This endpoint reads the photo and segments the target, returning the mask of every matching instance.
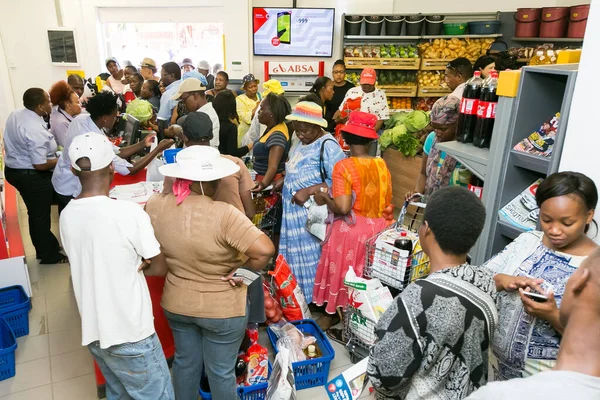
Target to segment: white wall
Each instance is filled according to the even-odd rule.
[[[600,170],[597,157],[600,146],[600,134],[595,124],[595,119],[598,114],[598,65],[600,65],[600,55],[595,49],[600,40],[600,0],[593,0],[587,26],[584,45],[574,95],[570,112],[569,122],[560,164],[560,171],[572,170],[584,173],[594,180],[596,184],[600,189]]]

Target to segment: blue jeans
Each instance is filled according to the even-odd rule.
[[[147,338],[137,342],[120,344],[105,349],[101,349],[98,341],[89,344],[88,348],[94,357],[106,380],[106,395],[108,400],[138,399],[143,400],[157,399],[164,400],[174,400],[174,396],[169,369],[160,343],[155,333]]]
[[[173,333],[175,344],[175,355],[172,367],[174,389],[177,400],[197,400],[199,391],[202,368],[204,366],[211,390],[212,400],[232,400],[237,399],[236,386],[235,365],[240,346],[244,336],[247,323],[247,316],[241,317],[219,319],[197,318],[171,313],[165,310],[165,314]]]

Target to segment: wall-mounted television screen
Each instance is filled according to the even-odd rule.
[[[317,57],[332,57],[332,52],[335,9],[331,8],[266,8],[254,7],[253,12],[253,43],[254,55],[261,56],[294,56]]]

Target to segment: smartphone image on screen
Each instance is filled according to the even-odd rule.
[[[290,10],[285,12],[279,12],[277,15],[277,35],[281,43],[290,44],[291,42],[291,14]]]

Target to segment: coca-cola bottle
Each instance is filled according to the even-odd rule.
[[[483,82],[477,113],[477,122],[475,128],[473,139],[473,144],[478,147],[483,148],[489,148],[490,146],[495,118],[498,99],[496,92],[498,80],[498,75],[497,71],[492,70],[489,77]]]
[[[457,126],[457,140],[464,143],[469,143],[473,142],[473,135],[477,119],[477,112],[483,80],[480,71],[475,71],[474,76],[467,81],[463,94],[460,107],[460,113]]]

